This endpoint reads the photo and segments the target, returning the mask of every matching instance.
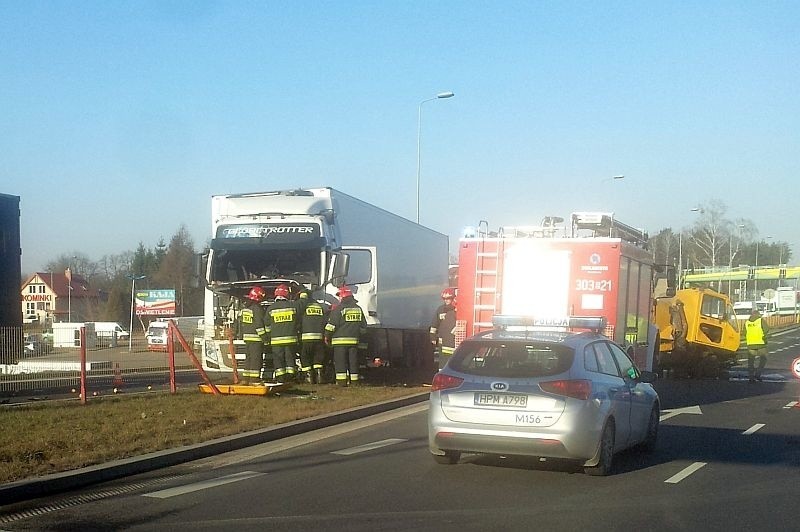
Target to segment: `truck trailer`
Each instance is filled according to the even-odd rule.
[[[527,316],[544,325],[551,323],[556,330],[572,316],[603,317],[606,324],[604,334],[625,348],[632,360],[642,369],[652,370],[656,332],[651,316],[653,296],[654,266],[651,254],[646,249],[647,233],[615,220],[612,213],[579,212],[571,215],[569,229],[562,224],[562,217],[546,217],[539,226],[505,227],[490,232],[485,221],[459,241],[456,341],[490,328],[495,315]]]
[[[433,354],[427,333],[432,314],[439,303],[439,293],[448,283],[448,240],[447,236],[329,187],[212,196],[212,239],[206,257],[205,278],[206,286],[204,315],[203,366],[208,369],[228,371],[232,369],[229,335],[233,334],[236,359],[244,359],[244,346],[232,330],[246,293],[256,284],[266,290],[270,305],[274,288],[280,284],[288,284],[294,294],[308,288],[314,298],[328,306],[337,303],[335,295],[339,286],[347,284],[367,317],[369,332],[367,356],[381,359],[395,365],[414,367],[433,365]]]
[[[776,288],[769,303],[773,304],[775,308],[775,313],[779,315],[793,315],[798,313],[798,290],[794,287],[782,286]]]

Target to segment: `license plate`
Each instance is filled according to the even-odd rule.
[[[527,395],[517,394],[480,393],[475,393],[474,398],[474,404],[484,406],[524,407],[527,406]]]

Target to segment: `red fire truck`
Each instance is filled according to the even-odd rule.
[[[546,217],[540,226],[504,227],[491,233],[485,221],[459,241],[459,262],[456,341],[490,328],[494,315],[514,315],[529,316],[542,323],[562,323],[570,316],[600,316],[606,319],[605,335],[623,346],[640,369],[652,370],[654,345],[657,331],[651,317],[653,296],[654,266],[651,254],[646,250],[647,234],[643,231],[619,222],[611,213],[579,212],[571,215],[569,228],[561,217]]]

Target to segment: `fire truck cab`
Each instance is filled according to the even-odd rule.
[[[623,346],[640,369],[652,370],[657,329],[652,322],[651,312],[653,297],[654,264],[651,254],[646,250],[647,233],[615,220],[612,212],[576,212],[571,215],[569,228],[561,217],[545,217],[540,226],[502,227],[496,231],[489,231],[487,222],[481,221],[476,230],[469,230],[459,242],[459,263],[456,341],[491,328],[493,315],[516,315],[529,316],[540,322],[564,323],[571,316],[604,317],[607,323],[604,335]]]

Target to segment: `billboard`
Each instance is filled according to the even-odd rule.
[[[176,312],[175,289],[166,289],[164,290],[137,290],[135,293],[135,314],[138,316],[174,316]]]

